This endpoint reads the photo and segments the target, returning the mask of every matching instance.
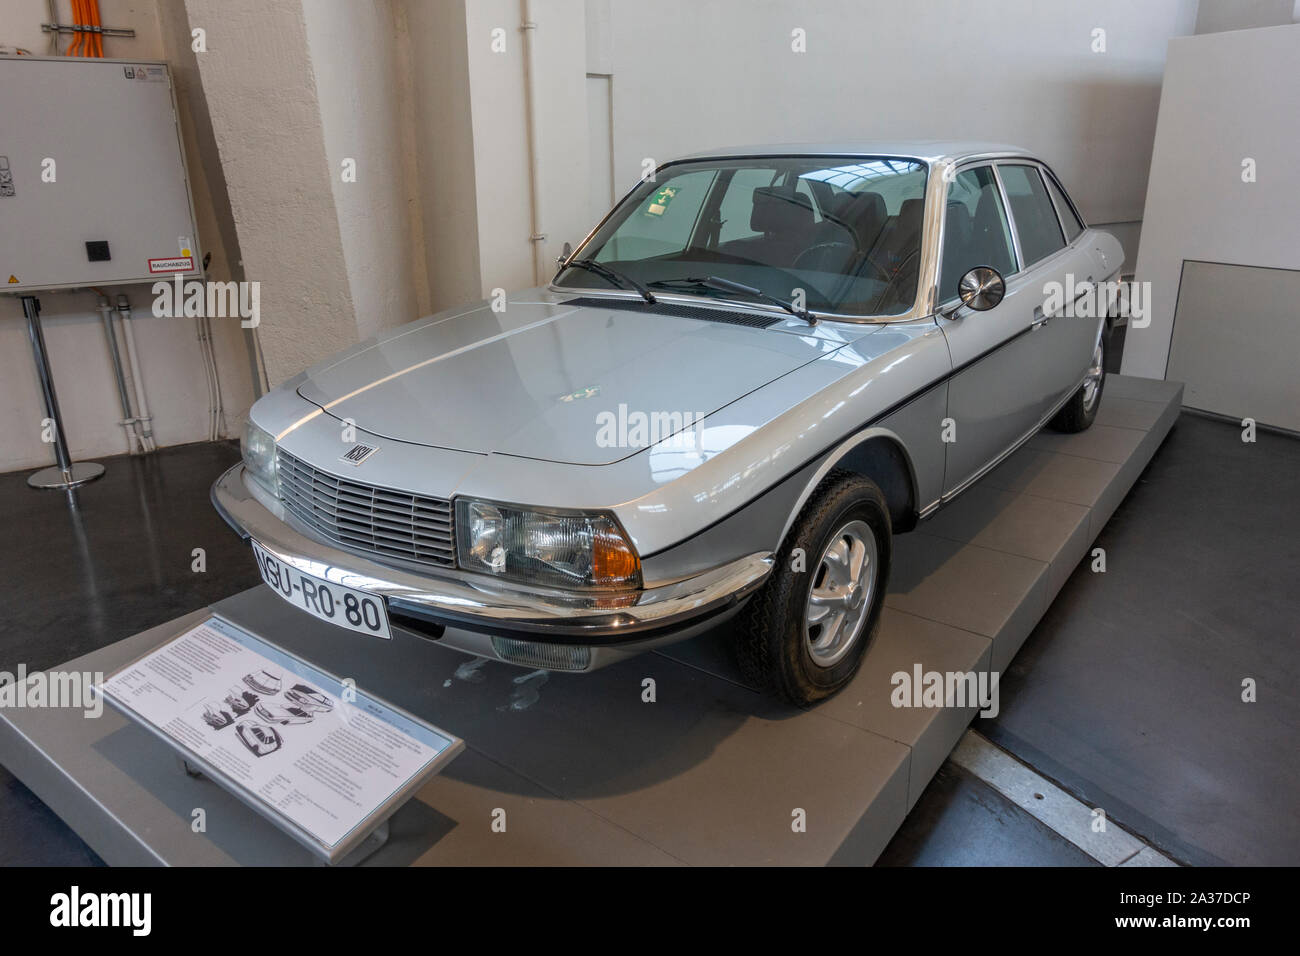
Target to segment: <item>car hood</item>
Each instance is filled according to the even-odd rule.
[[[297,389],[303,398],[377,436],[429,446],[588,465],[608,464],[638,452],[637,416],[659,415],[659,440],[845,343],[843,339],[828,339],[810,329],[807,335],[669,315],[659,312],[537,302],[511,304],[501,313],[484,306],[406,326],[309,372]]]

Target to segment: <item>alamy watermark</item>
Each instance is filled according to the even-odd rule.
[[[616,411],[607,410],[597,413],[595,421],[597,426],[596,445],[603,448],[642,448],[663,444],[668,447],[689,450],[698,448],[696,429],[707,413],[674,411],[630,411],[626,403],[620,403]]]
[[[103,684],[104,676],[101,672],[55,671],[39,671],[29,674],[25,664],[19,664],[15,673],[0,670],[0,708],[60,708],[81,709],[87,718],[98,718],[103,713],[103,700],[98,688]]]
[[[1076,281],[1073,274],[1066,274],[1065,282],[1049,281],[1043,285],[1043,313],[1049,317],[1103,318],[1108,317],[1125,318],[1133,328],[1143,328],[1150,324],[1151,308],[1151,283],[1115,280],[1104,282]]]
[[[140,937],[151,935],[152,894],[147,892],[96,893],[82,890],[74,884],[67,893],[56,893],[50,899],[51,910],[49,920],[51,926],[57,928],[130,928],[133,936]]]
[[[186,317],[239,318],[243,328],[256,328],[260,323],[260,283],[256,281],[226,282],[189,280],[185,281],[178,274],[172,282],[160,281],[154,283],[151,290],[155,297],[152,306],[152,314],[156,317]]]
[[[915,663],[911,672],[897,671],[891,677],[891,704],[897,708],[959,708],[978,707],[980,716],[988,718],[996,717],[999,712],[998,687],[1000,676],[998,672],[950,671],[946,672],[924,671],[921,663]]]

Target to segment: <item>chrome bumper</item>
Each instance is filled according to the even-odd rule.
[[[417,574],[390,567],[310,539],[287,523],[277,503],[259,489],[256,494],[246,485],[242,463],[225,472],[212,486],[211,499],[219,514],[244,538],[251,538],[279,560],[313,576],[384,597],[391,613],[456,629],[540,643],[602,645],[629,642],[660,645],[678,634],[690,637],[701,625],[734,609],[765,581],[773,566],[773,554],[755,553],[689,578],[627,595],[576,595],[572,593],[507,586],[480,576],[447,571]],[[620,599],[633,601],[626,606],[615,606]]]

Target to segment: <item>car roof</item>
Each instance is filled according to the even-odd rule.
[[[675,161],[690,160],[753,157],[802,156],[881,156],[918,159],[928,162],[943,160],[957,160],[990,154],[1032,157],[1025,149],[1011,145],[976,141],[915,139],[916,140],[795,143],[733,146],[699,152],[681,157]]]

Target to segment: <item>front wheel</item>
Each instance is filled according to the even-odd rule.
[[[1104,324],[1098,335],[1093,356],[1083,382],[1075,393],[1048,424],[1054,430],[1070,433],[1086,430],[1093,423],[1099,407],[1105,382],[1105,362],[1108,344],[1109,330]]]
[[[892,531],[887,501],[876,483],[848,472],[833,472],[805,505],[779,554],[771,577],[747,604],[741,616],[737,655],[746,678],[798,705],[807,705],[835,694],[854,677],[879,624],[892,554]]]

